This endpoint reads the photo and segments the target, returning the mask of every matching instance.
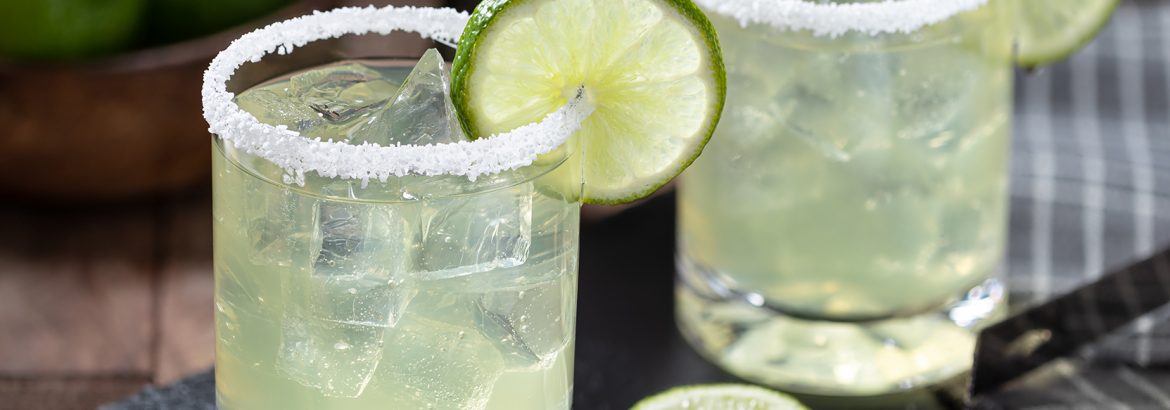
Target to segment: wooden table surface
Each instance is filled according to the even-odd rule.
[[[214,353],[212,296],[211,223],[209,188],[115,206],[52,208],[28,205],[0,207],[0,314],[0,409],[92,409],[100,404],[123,398],[147,385],[166,383],[212,365]]]

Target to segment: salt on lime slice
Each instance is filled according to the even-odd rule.
[[[1017,63],[1025,67],[1033,67],[1062,60],[1070,55],[1092,40],[1109,20],[1120,0],[1012,0],[1016,5],[1016,32],[1018,44]]]
[[[579,94],[595,109],[570,142],[576,146],[583,200],[590,203],[623,203],[645,197],[674,178],[698,156],[717,124],[724,103],[726,76],[715,30],[704,15],[690,0],[485,0],[475,9],[463,34],[452,67],[452,97],[468,135],[476,139],[537,122]]]
[[[679,387],[648,397],[635,404],[632,410],[692,410],[696,409],[709,410],[807,410],[807,408],[794,399],[775,391],[755,386],[735,384],[717,384]]]

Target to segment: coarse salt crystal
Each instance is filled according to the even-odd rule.
[[[756,24],[767,24],[782,30],[809,30],[818,36],[836,37],[851,31],[872,35],[887,33],[908,33],[945,20],[957,14],[982,7],[989,0],[888,0],[870,3],[849,3],[835,4],[813,3],[806,0],[695,0],[703,9],[739,20],[741,25]]]

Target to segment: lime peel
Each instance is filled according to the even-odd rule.
[[[1016,0],[1016,31],[1018,40],[1017,63],[1024,67],[1030,68],[1063,60],[1083,47],[1093,40],[1099,31],[1105,27],[1119,4],[1120,0]]]

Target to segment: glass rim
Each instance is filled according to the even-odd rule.
[[[837,37],[850,32],[856,32],[869,35],[907,33],[944,21],[955,15],[984,6],[990,0],[888,0],[871,3],[814,3],[808,0],[695,0],[696,4],[707,11],[737,20],[741,26],[756,24],[765,24],[781,30],[810,30],[815,36]]]
[[[401,193],[410,193],[409,186],[392,186],[379,182],[369,182],[370,187],[352,188],[357,181],[350,180],[352,192],[348,195],[339,195],[322,191],[317,183],[299,185],[281,181],[278,177],[248,164],[247,157],[267,162],[265,159],[240,151],[217,136],[211,135],[213,155],[219,155],[232,167],[237,168],[250,178],[280,189],[287,189],[302,195],[328,201],[369,204],[405,204],[481,195],[533,182],[556,171],[570,161],[571,157],[567,154],[516,169],[493,174],[489,177],[475,181],[469,181],[459,189],[451,188],[411,193],[418,196],[405,197]],[[435,178],[455,178],[452,176],[425,176],[411,175],[424,180]],[[393,181],[397,177],[392,177],[387,181]],[[373,195],[362,195],[358,193],[369,193]],[[218,168],[212,172],[219,172]]]
[[[227,83],[244,63],[261,61],[268,54],[289,54],[296,48],[313,42],[347,35],[386,34],[397,31],[410,32],[450,45],[457,42],[469,18],[467,13],[448,8],[373,6],[362,8],[341,8],[278,22],[244,35],[215,56],[203,77],[202,92],[203,112],[211,133],[247,153],[266,159],[284,170],[283,180],[287,184],[304,185],[306,172],[314,172],[322,177],[364,181],[380,180],[411,175],[436,176],[445,175],[464,176],[473,181],[478,177],[526,167],[536,162],[538,157],[553,151],[565,143],[593,110],[579,95],[540,121],[503,133],[467,142],[419,146],[409,145],[383,146],[374,144],[352,145],[344,142],[310,139],[286,127],[263,124],[233,102],[234,95],[227,90]]]

